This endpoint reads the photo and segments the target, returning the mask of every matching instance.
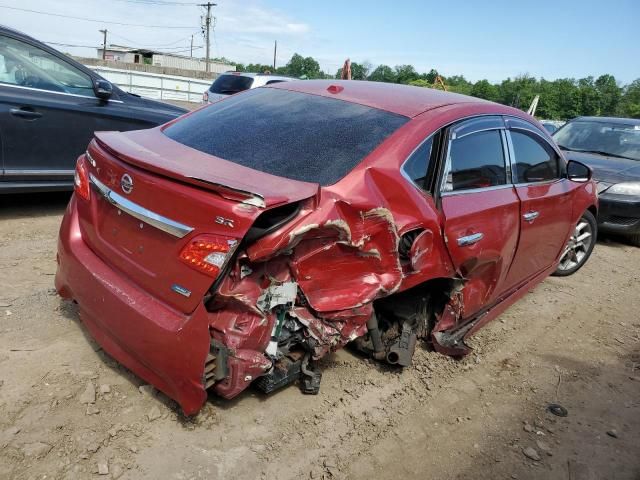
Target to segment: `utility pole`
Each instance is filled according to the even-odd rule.
[[[276,63],[277,45],[277,39],[274,44],[274,48],[273,65],[273,69],[275,75],[276,67]]]
[[[204,4],[199,4],[199,6],[206,7],[207,11],[205,20],[206,36],[206,72],[209,73],[210,71],[210,40],[211,14],[211,7],[218,5],[214,3],[208,2]]]
[[[105,60],[106,60],[106,56],[107,36],[107,29],[103,29],[105,30],[99,30],[99,32],[103,33],[103,46],[102,59]]]
[[[191,35],[191,39],[190,52],[190,58],[193,58],[193,35]]]

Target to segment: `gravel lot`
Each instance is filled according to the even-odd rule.
[[[474,354],[459,362],[420,348],[416,354],[414,367],[401,371],[367,361],[346,350],[326,359],[320,395],[304,396],[293,386],[267,397],[251,389],[232,402],[212,397],[196,418],[184,418],[171,400],[155,392],[107,356],[88,336],[72,303],[62,301],[53,290],[57,231],[68,197],[67,193],[0,197],[0,473],[0,478],[247,479],[541,479],[640,479],[640,250],[611,240],[600,241],[586,267],[573,277],[548,279],[473,339]],[[569,412],[565,419],[544,412],[549,402],[561,403]]]

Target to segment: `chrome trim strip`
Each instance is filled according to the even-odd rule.
[[[41,169],[25,170],[9,169],[4,171],[4,176],[27,176],[31,175],[44,176],[67,176],[72,177],[76,171],[72,170],[47,170]]]
[[[540,186],[549,185],[560,182],[561,181],[565,179],[563,178],[555,178],[553,179],[533,182],[515,183],[514,184],[515,187],[536,186]]]
[[[441,197],[453,196],[458,195],[470,193],[475,193],[495,190],[506,189],[511,189],[515,186],[510,183],[508,184],[470,189],[463,190],[447,191],[442,191],[440,194]]]
[[[82,98],[91,99],[99,101],[105,101],[93,96],[89,96],[64,92],[58,92],[54,91],[16,85],[8,83],[0,82],[0,87],[5,87],[21,89],[38,92],[69,96]],[[107,99],[108,102],[119,103],[124,103],[122,100]]]
[[[183,238],[194,230],[194,228],[180,223],[160,215],[141,206],[129,200],[115,192],[102,183],[92,174],[90,174],[91,183],[96,191],[102,195],[106,200],[117,208],[133,217],[146,223],[160,230],[170,234],[178,238]]]

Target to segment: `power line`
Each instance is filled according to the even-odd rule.
[[[180,2],[165,1],[157,0],[116,0],[119,1],[129,3],[134,3],[147,5],[170,6],[198,6],[198,3]]]
[[[66,18],[97,23],[104,24],[111,24],[115,25],[136,27],[153,28],[180,29],[193,29],[193,26],[178,26],[156,25],[152,25],[134,24],[110,21],[65,15],[28,9],[7,6],[5,5],[0,5],[0,8],[44,15],[56,17]]]
[[[147,45],[139,48],[150,48],[169,47],[183,41],[192,39],[190,34],[189,36],[181,38],[175,41],[168,43],[153,45]],[[135,40],[130,39],[114,33],[111,30],[110,33],[111,35],[130,43],[133,45],[139,45],[143,43]],[[194,30],[194,32],[198,32],[198,30]]]
[[[68,47],[81,48],[88,48],[95,49],[101,48],[96,45],[84,45],[72,44],[53,42],[44,41],[45,44],[51,45]],[[159,51],[156,53],[162,53],[173,54],[182,53],[190,51],[190,48],[178,47],[176,48],[182,48],[182,50],[168,52],[168,51],[162,52],[164,51]],[[193,49],[195,50],[204,48],[204,46],[194,46]],[[108,46],[106,50],[109,50]]]

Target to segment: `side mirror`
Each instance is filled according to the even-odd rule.
[[[580,162],[572,160],[569,160],[567,164],[567,175],[568,179],[575,182],[584,183],[588,182],[592,177],[592,170],[586,165]]]
[[[113,92],[113,88],[112,84],[108,81],[103,79],[96,79],[93,84],[93,89],[96,97],[102,100],[108,100],[111,96]]]

